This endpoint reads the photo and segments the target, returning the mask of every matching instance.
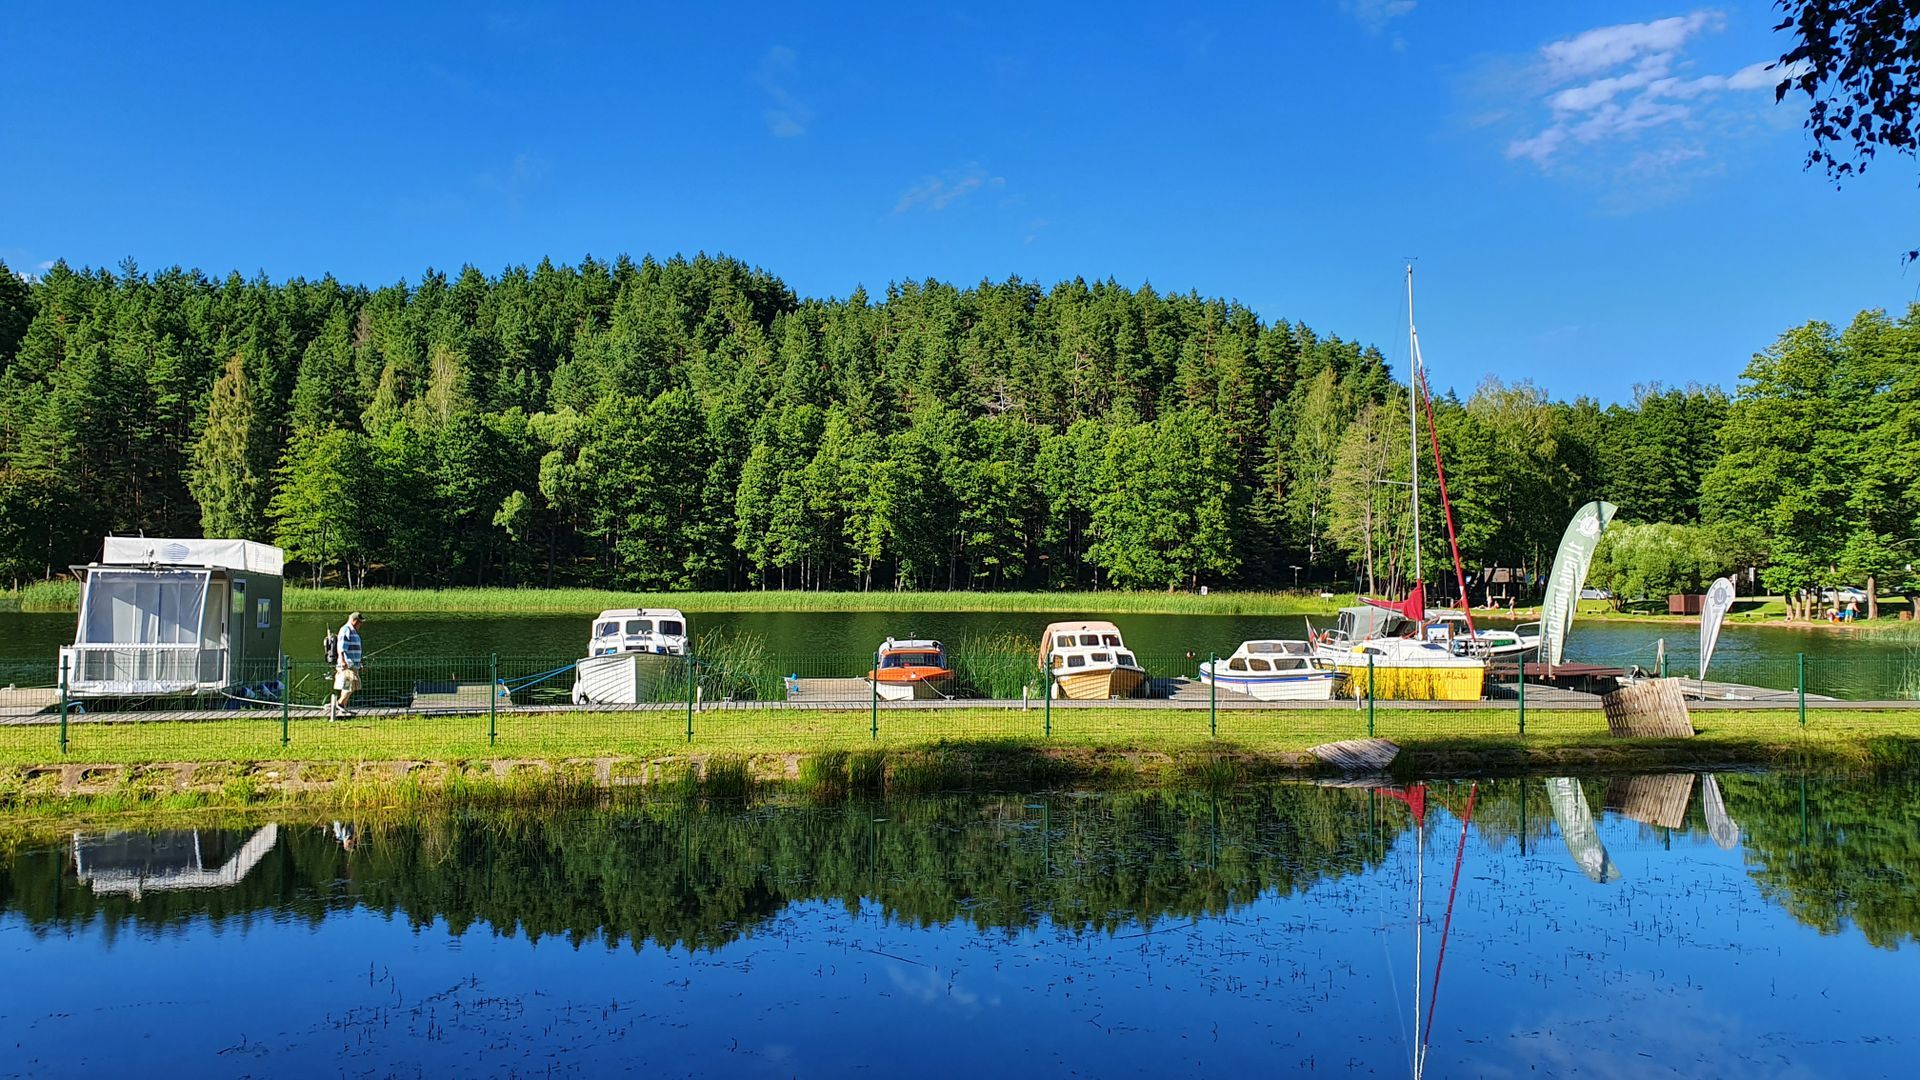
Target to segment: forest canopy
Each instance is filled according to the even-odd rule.
[[[1408,553],[1406,390],[1378,349],[1225,300],[1103,282],[898,282],[880,296],[802,298],[772,274],[730,258],[702,256],[438,272],[378,288],[317,280],[53,267],[30,281],[0,267],[0,579],[40,579],[95,556],[105,533],[249,536],[284,545],[299,575],[343,584],[584,584],[639,588],[1169,588],[1335,582],[1390,591],[1404,585]],[[1755,359],[1738,391],[1641,387],[1631,403],[1555,402],[1531,384],[1491,382],[1433,403],[1468,568],[1544,564],[1574,507],[1594,497],[1618,502],[1622,520],[1736,530],[1725,549],[1768,568],[1776,588],[1814,583],[1835,572],[1899,574],[1916,506],[1915,322],[1869,313],[1842,335],[1818,324],[1795,329]],[[1425,558],[1442,566],[1446,541],[1429,482]]]

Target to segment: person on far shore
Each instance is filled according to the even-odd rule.
[[[353,715],[348,706],[352,696],[361,686],[361,671],[363,659],[362,642],[359,630],[364,621],[361,613],[356,611],[350,615],[338,634],[338,658],[334,681],[334,693],[329,702],[329,718]]]

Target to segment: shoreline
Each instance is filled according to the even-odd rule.
[[[1296,722],[1285,732],[1121,738],[1093,734],[822,740],[616,748],[592,736],[571,747],[530,739],[488,750],[483,741],[459,753],[422,745],[413,757],[366,739],[358,746],[263,748],[261,752],[89,754],[81,748],[63,758],[13,753],[0,769],[0,822],[92,814],[115,818],[172,811],[341,809],[379,811],[421,807],[552,806],[621,797],[794,798],[814,800],[972,790],[1204,786],[1341,776],[1307,751],[1313,745],[1366,734],[1344,710],[1336,731]],[[1731,770],[1782,768],[1868,774],[1920,772],[1920,709],[1810,710],[1806,729],[1790,714],[1715,712],[1697,714],[1700,733],[1691,738],[1614,739],[1592,713],[1529,713],[1529,733],[1455,730],[1457,714],[1380,714],[1379,734],[1401,748],[1387,776],[1395,779],[1567,773],[1628,774],[1705,768]]]
[[[291,613],[343,613],[354,610],[383,614],[577,615],[620,607],[674,607],[690,613],[723,612],[811,613],[816,612],[1058,613],[1083,612],[1110,615],[1333,616],[1342,607],[1360,604],[1358,596],[1342,593],[1329,600],[1312,591],[1212,591],[1208,593],[1117,590],[1058,592],[1032,591],[831,591],[765,590],[673,592],[629,592],[611,589],[462,587],[445,589],[373,588],[358,590],[331,588],[314,589],[288,583],[285,609]],[[1879,620],[1847,623],[1788,621],[1770,598],[1759,612],[1730,614],[1726,626],[1811,630],[1847,634],[1876,634],[1917,624],[1897,617],[1908,606],[1891,604]],[[0,594],[0,610],[32,614],[71,614],[77,612],[77,585],[56,581]],[[1585,601],[1577,618],[1594,621],[1698,628],[1698,616],[1614,612],[1602,601]],[[1517,623],[1538,620],[1538,607],[1474,609],[1474,614]]]

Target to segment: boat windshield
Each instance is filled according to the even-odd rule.
[[[626,621],[625,632],[630,635],[650,633],[653,629],[653,622],[648,619],[631,619]]]
[[[1119,652],[1116,654],[1118,663],[1122,666],[1130,667],[1137,666],[1134,658],[1132,654],[1124,652]]]
[[[200,643],[209,576],[206,571],[95,570],[89,573],[77,644],[160,645]]]
[[[882,666],[889,668],[917,666],[930,667],[940,667],[940,658],[937,653],[925,652],[913,652],[911,653],[890,653],[883,657]]]
[[[671,636],[680,636],[684,634],[684,624],[678,620],[665,619],[658,621],[658,630],[660,634]]]
[[[608,621],[597,624],[595,632],[596,636],[606,636],[615,635],[620,632],[620,624],[616,621]]]

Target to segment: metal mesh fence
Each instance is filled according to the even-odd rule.
[[[1204,655],[1141,655],[1136,670],[1076,683],[1040,667],[1031,651],[950,654],[951,674],[923,681],[876,679],[871,655],[778,655],[738,651],[710,656],[620,656],[587,661],[551,655],[370,658],[343,706],[335,669],[317,661],[279,661],[217,690],[147,697],[72,694],[54,662],[0,665],[0,755],[13,760],[140,760],[181,756],[456,758],[499,752],[546,756],[587,756],[734,744],[812,749],[889,743],[1060,737],[1150,747],[1158,740],[1344,738],[1415,730],[1473,736],[1524,732],[1527,712],[1593,709],[1597,695],[1543,684],[1530,664],[1524,685],[1514,665],[1490,668],[1478,701],[1403,701],[1405,682],[1378,681],[1370,703],[1363,678],[1351,671],[1336,682],[1332,698],[1277,700],[1203,679]],[[1782,708],[1782,725],[1791,725],[1803,691],[1811,708],[1831,700],[1920,701],[1920,660],[1885,656],[1871,659],[1793,659],[1716,664],[1706,695],[1718,707]]]

